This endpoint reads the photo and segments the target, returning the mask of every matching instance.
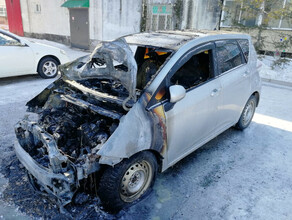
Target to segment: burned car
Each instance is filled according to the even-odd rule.
[[[151,189],[158,171],[162,172],[204,144],[232,126],[242,130],[249,126],[260,97],[261,82],[258,74],[256,52],[248,35],[211,31],[192,32],[188,31],[170,31],[166,32],[142,33],[126,36],[111,42],[101,42],[91,54],[59,67],[62,76],[37,96],[27,103],[28,111],[32,113],[19,122],[15,127],[17,139],[15,146],[16,155],[27,170],[30,181],[36,190],[54,195],[58,200],[61,207],[71,202],[74,195],[84,183],[89,181],[105,206],[113,210],[118,210],[142,197]]]

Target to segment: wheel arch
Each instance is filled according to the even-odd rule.
[[[58,63],[59,66],[61,63],[60,61],[56,56],[52,55],[46,55],[42,57],[38,62],[36,72],[38,72],[39,66],[42,60],[46,59],[47,58],[51,58],[55,59]]]
[[[147,149],[139,152],[147,151],[150,152],[155,156],[157,163],[158,167],[158,171],[161,172],[162,170],[162,165],[163,157],[160,152],[157,151],[153,149]]]
[[[158,171],[161,172],[162,168],[162,163],[164,158],[163,157],[160,152],[157,151],[153,149],[146,149],[141,151],[135,152],[136,153],[130,155],[130,157],[126,158],[124,158],[119,162],[113,165],[105,164],[101,164],[100,163],[101,167],[107,168],[105,167],[112,167],[120,163],[125,160],[127,160],[135,156],[135,155],[139,154],[143,152],[149,152],[153,154],[155,156],[158,167]]]
[[[251,95],[254,96],[255,96],[257,101],[256,106],[257,108],[260,100],[260,95],[258,91],[256,91]]]

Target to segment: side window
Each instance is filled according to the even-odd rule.
[[[16,40],[4,34],[0,33],[0,46],[10,46],[19,45],[19,42]]]
[[[248,62],[249,54],[249,41],[247,40],[238,40],[238,42],[241,48],[243,53],[246,60],[246,62]]]
[[[204,50],[194,55],[171,77],[170,81],[170,85],[179,85],[183,86],[186,90],[202,83],[206,81],[211,78],[212,75],[213,77],[212,55],[212,50]]]
[[[216,42],[216,51],[217,55],[218,65],[219,74],[221,74],[240,65],[244,63],[243,59],[242,58],[240,49],[236,41],[218,41],[220,42]]]
[[[169,78],[169,75],[164,79],[149,102],[146,108],[150,108],[169,99],[169,86],[174,85],[181,85],[187,90],[207,81],[209,79],[214,77],[213,55],[214,51],[214,45],[213,43],[202,48],[201,52],[194,53],[194,50],[189,52],[184,55],[188,60],[185,62],[183,61],[184,59],[177,61],[178,66],[174,67],[170,73],[173,77]],[[173,71],[176,72],[172,75]]]

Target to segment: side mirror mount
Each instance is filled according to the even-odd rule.
[[[186,93],[186,91],[184,87],[180,85],[174,85],[169,87],[170,99],[170,103],[175,103],[181,100],[185,97]]]

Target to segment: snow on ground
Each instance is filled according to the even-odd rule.
[[[260,76],[265,79],[272,80],[282,81],[290,83],[292,83],[292,59],[286,58],[291,62],[289,62],[281,67],[277,66],[276,65],[273,70],[273,63],[277,58],[276,58],[272,56],[262,56],[264,57],[259,57],[259,61],[262,65],[260,72]]]

